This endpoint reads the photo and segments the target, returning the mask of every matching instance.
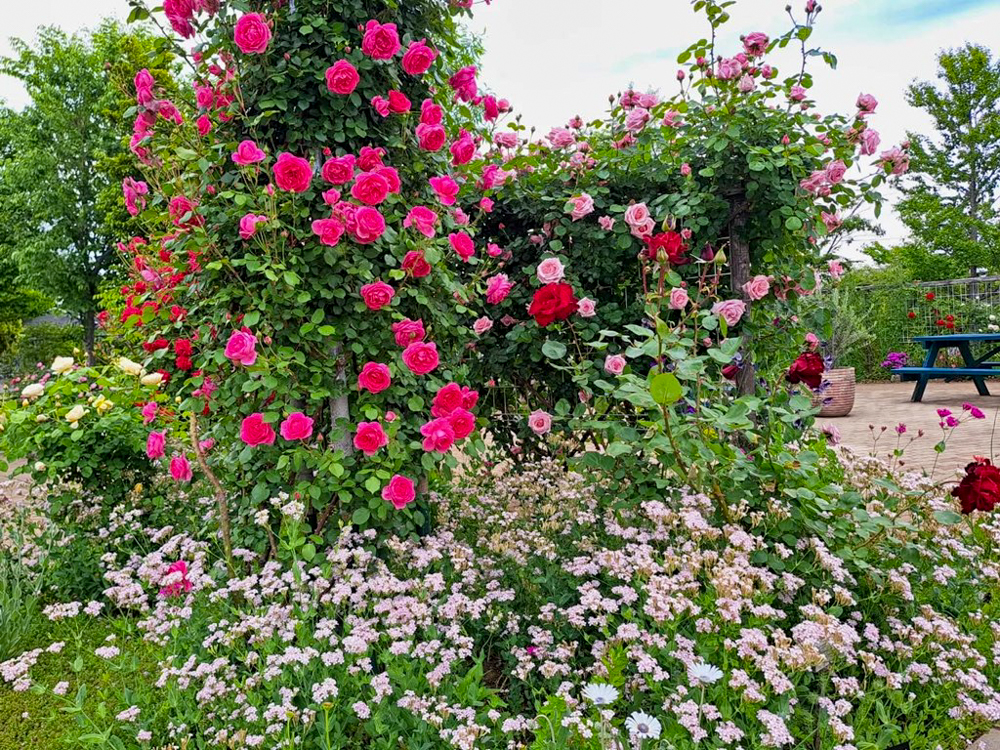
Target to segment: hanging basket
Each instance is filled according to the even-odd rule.
[[[822,393],[813,396],[813,405],[822,405],[819,416],[824,417],[843,417],[849,415],[854,406],[856,377],[854,368],[838,368],[824,372],[823,381],[829,384]]]

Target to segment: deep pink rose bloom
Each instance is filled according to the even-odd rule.
[[[241,218],[240,223],[240,229],[239,234],[242,239],[247,240],[255,236],[257,224],[267,222],[268,216],[258,215],[248,213]]]
[[[742,317],[746,308],[746,304],[741,300],[725,300],[716,302],[711,309],[712,313],[725,320],[729,326],[736,325]]]
[[[243,420],[241,425],[240,436],[241,440],[246,444],[250,446],[257,446],[265,444],[271,445],[275,442],[276,434],[272,426],[264,421],[262,413],[254,413]]]
[[[448,176],[430,178],[429,183],[431,187],[435,192],[440,202],[445,205],[454,205],[459,189],[457,182]]]
[[[422,447],[424,451],[445,453],[451,448],[455,440],[455,432],[448,418],[437,418],[421,426],[421,434],[424,438]]]
[[[247,366],[252,366],[256,361],[257,357],[256,344],[258,339],[249,332],[240,330],[232,333],[227,343],[224,353],[226,357],[234,362]]]
[[[348,60],[339,60],[325,71],[326,86],[330,92],[340,95],[349,95],[354,92],[360,81],[360,76],[356,68]]]
[[[362,52],[373,59],[378,60],[389,60],[401,49],[396,23],[381,24],[374,19],[368,21],[362,43]]]
[[[400,267],[409,275],[414,278],[422,278],[430,275],[432,269],[430,265],[426,260],[423,250],[411,250],[405,255]]]
[[[374,148],[369,146],[365,146],[360,149],[357,161],[358,167],[364,171],[376,171],[384,167],[383,158],[387,152],[381,147]]]
[[[513,287],[513,285],[506,274],[497,274],[488,279],[487,285],[486,296],[488,304],[499,304],[506,299]]]
[[[276,184],[280,189],[295,193],[302,193],[309,189],[313,175],[313,171],[310,162],[306,159],[282,152],[278,157],[273,169]]]
[[[475,417],[471,412],[459,407],[448,416],[449,423],[454,433],[456,440],[462,440],[466,438],[475,431]]]
[[[294,412],[287,417],[280,425],[280,435],[287,441],[305,440],[312,436],[313,432],[314,420],[301,412]]]
[[[170,462],[170,472],[173,479],[178,482],[186,483],[191,481],[193,475],[190,463],[186,457],[182,456],[174,456]]]
[[[455,90],[456,96],[459,100],[467,102],[471,101],[477,96],[477,85],[476,78],[477,68],[474,66],[468,66],[461,69],[449,78],[449,84]]]
[[[470,411],[474,409],[478,401],[479,397],[478,391],[473,390],[466,386],[462,387],[463,397],[463,408]]]
[[[266,157],[265,152],[258,147],[254,141],[250,140],[244,140],[239,145],[236,151],[232,155],[232,161],[241,166],[245,166],[263,161]]]
[[[361,289],[361,295],[367,307],[373,311],[377,311],[390,304],[395,294],[393,287],[382,281],[377,281],[373,283],[364,285]]]
[[[412,343],[418,341],[423,341],[426,335],[425,329],[422,320],[404,319],[393,324],[391,328],[394,335],[396,344],[401,347],[407,347]]]
[[[155,421],[158,410],[157,404],[154,402],[148,402],[142,407],[141,412],[143,419],[143,424],[148,425]]]
[[[388,438],[380,423],[376,422],[360,422],[357,427],[353,442],[355,448],[363,453],[367,456],[373,456],[380,449],[388,444]]]
[[[789,98],[794,101],[801,101],[805,99],[807,95],[805,88],[799,85],[793,85],[790,90]]]
[[[321,171],[323,179],[332,184],[337,185],[345,184],[353,179],[356,159],[353,155],[349,154],[344,156],[328,159],[324,164]]]
[[[177,597],[192,590],[193,585],[187,577],[188,571],[187,564],[183,561],[178,561],[170,565],[163,579],[170,579],[171,583],[164,586],[159,590],[159,595],[164,598],[172,598]]]
[[[402,355],[403,363],[416,375],[425,375],[437,368],[439,364],[439,357],[435,343],[429,343],[421,341],[415,341],[407,346]]]
[[[390,104],[388,100],[381,96],[376,96],[371,99],[371,105],[379,114],[383,118],[387,117],[390,113]]]
[[[464,129],[461,129],[459,139],[452,144],[450,151],[453,157],[453,164],[458,165],[465,164],[472,160],[476,152],[476,146],[470,133]]]
[[[387,365],[375,362],[368,362],[363,367],[358,376],[358,386],[359,390],[367,390],[373,394],[377,394],[389,388],[391,384],[391,374]]]
[[[386,230],[386,223],[384,217],[377,209],[365,206],[358,209],[354,214],[354,224],[349,229],[353,240],[360,244],[370,244],[378,240]]]
[[[412,42],[404,55],[402,59],[402,67],[407,74],[414,75],[421,75],[427,72],[436,58],[438,53],[428,46],[425,39]]]
[[[385,177],[377,172],[366,172],[359,175],[353,186],[351,192],[352,197],[362,203],[372,206],[381,204],[387,197],[389,193],[389,184]]]
[[[387,95],[388,104],[390,112],[396,114],[403,114],[409,112],[412,106],[411,101],[401,92],[397,90],[391,90]]]
[[[212,130],[212,120],[206,115],[201,115],[196,121],[197,130],[202,137],[206,136]]]
[[[345,225],[338,218],[327,218],[313,221],[311,226],[313,233],[319,237],[321,244],[333,247],[337,246],[345,230]]]
[[[421,149],[431,152],[439,151],[444,145],[447,139],[447,134],[443,126],[422,123],[416,127],[416,135],[418,139],[418,144]]]
[[[464,232],[449,234],[449,241],[452,247],[462,260],[466,262],[475,254],[475,247],[472,238]]]
[[[249,13],[244,15],[237,21],[234,32],[234,40],[241,51],[246,54],[259,54],[265,52],[271,39],[271,29],[265,16],[258,13]]]
[[[399,193],[401,188],[401,181],[397,168],[386,166],[381,166],[374,171],[385,179],[389,187],[389,192],[393,194]]]
[[[435,228],[437,220],[437,214],[427,207],[420,205],[412,208],[405,219],[403,224],[405,228],[414,227],[422,234],[429,238],[433,238],[435,234]]]
[[[173,224],[178,227],[184,229],[196,226],[201,226],[204,222],[204,218],[196,213],[197,203],[184,196],[176,196],[169,201],[168,210]]]
[[[163,457],[165,453],[166,437],[165,432],[150,432],[147,438],[146,452],[148,457],[153,460]]]
[[[415,486],[413,480],[401,475],[397,474],[392,477],[390,481],[382,490],[382,498],[390,503],[399,511],[415,499]]]
[[[770,280],[768,276],[764,275],[757,275],[743,285],[743,290],[749,299],[754,301],[762,299],[767,296],[770,290]]]
[[[443,107],[435,103],[430,99],[425,99],[422,104],[421,109],[421,114],[420,123],[428,125],[442,125],[444,116]]]
[[[451,415],[455,410],[463,407],[464,403],[464,397],[461,386],[453,382],[440,388],[433,399],[431,413],[434,417],[442,418]]]

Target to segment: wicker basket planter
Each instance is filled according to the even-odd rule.
[[[855,397],[856,374],[854,368],[835,368],[824,373],[824,381],[829,384],[822,394],[818,394],[813,397],[814,405],[823,404],[818,416],[825,417],[843,417],[849,415],[853,408]]]

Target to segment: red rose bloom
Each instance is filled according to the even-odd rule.
[[[432,268],[426,260],[423,251],[418,250],[414,250],[407,253],[402,262],[401,268],[410,275],[415,278],[420,278],[428,276],[431,272]]]
[[[791,384],[803,383],[814,390],[820,387],[825,366],[822,356],[815,352],[806,352],[799,355],[788,370],[787,379]]]
[[[678,232],[669,231],[645,238],[647,248],[646,252],[649,259],[654,261],[658,259],[659,251],[663,251],[668,262],[672,265],[678,266],[688,264],[691,260],[686,257],[687,246]]]
[[[566,320],[576,310],[578,301],[575,297],[571,286],[563,282],[554,282],[546,285],[537,290],[527,312],[534,317],[538,325],[545,327],[557,320]]]
[[[953,489],[951,494],[960,500],[962,513],[969,514],[976,510],[991,512],[1000,502],[1000,469],[993,465],[989,459],[980,459],[967,465],[965,475],[958,486]]]

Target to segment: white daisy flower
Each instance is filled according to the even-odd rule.
[[[631,714],[625,723],[626,727],[631,735],[641,740],[650,739],[654,740],[660,737],[662,726],[659,719],[638,711]]]
[[[689,681],[694,685],[709,685],[715,683],[723,677],[723,672],[716,667],[705,662],[697,662],[688,666],[687,672]]]
[[[590,683],[583,689],[583,696],[598,706],[609,705],[615,701],[619,696],[619,692],[614,686],[604,683]]]

